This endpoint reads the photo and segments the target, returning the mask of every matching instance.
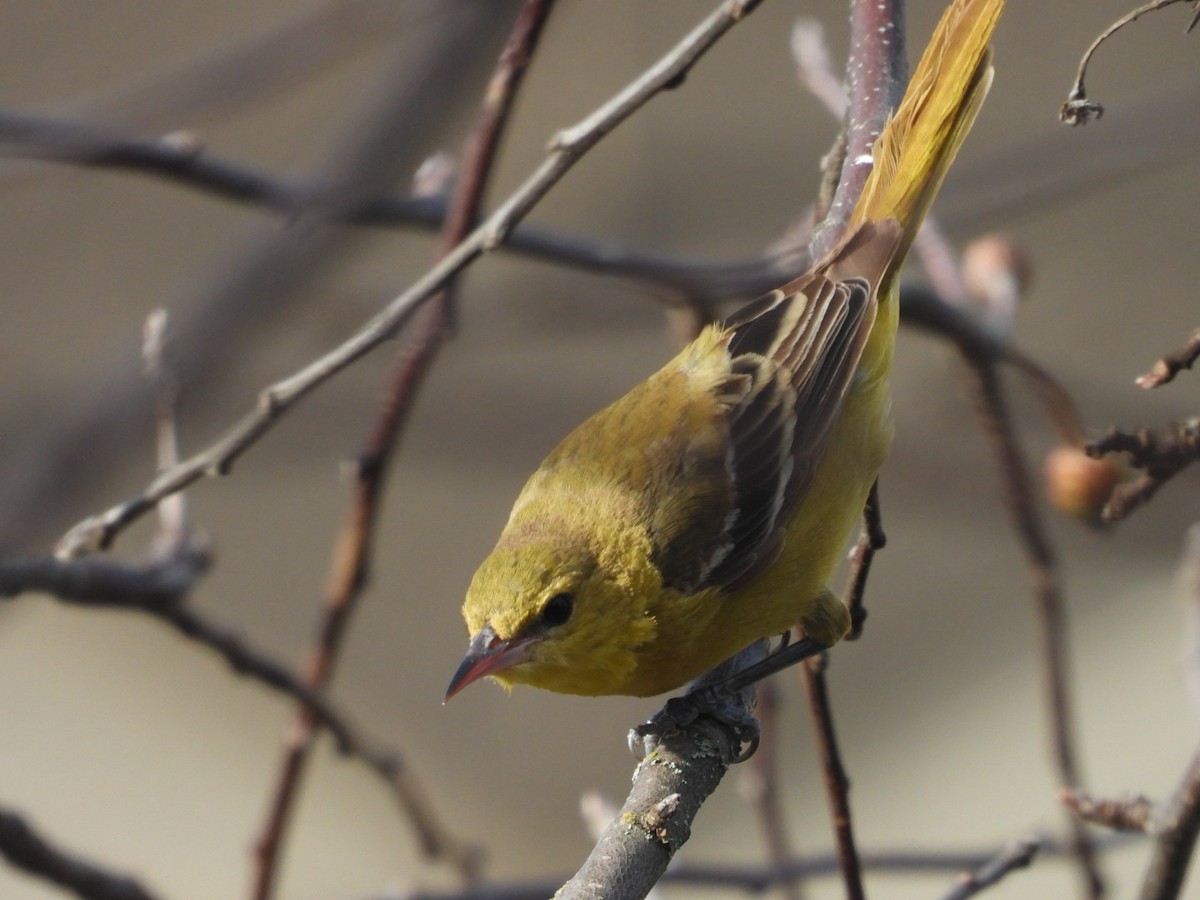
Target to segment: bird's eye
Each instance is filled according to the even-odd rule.
[[[554,627],[565,624],[572,614],[574,601],[572,595],[568,593],[558,593],[551,597],[544,606],[541,615],[542,622],[548,626]]]

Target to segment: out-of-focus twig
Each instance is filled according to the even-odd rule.
[[[805,662],[802,668],[824,778],[827,801],[834,830],[839,866],[848,900],[863,900],[865,893],[862,880],[862,866],[854,839],[849,794],[850,785],[839,751],[825,674],[828,663],[828,654],[822,654]]]
[[[68,562],[51,557],[0,561],[0,598],[12,598],[31,593],[44,593],[64,603],[95,609],[122,609],[144,613],[164,621],[182,635],[216,652],[236,674],[251,678],[304,704],[321,727],[328,729],[342,754],[361,760],[392,786],[405,768],[398,752],[380,748],[367,738],[327,696],[303,683],[287,666],[254,647],[231,630],[186,605],[186,597],[211,560],[202,546],[181,546],[169,555],[158,555],[148,563],[136,565],[98,556]]]
[[[690,888],[694,896],[701,890],[736,890],[755,896],[794,880],[832,877],[839,874],[838,858],[833,853],[793,858],[782,866],[746,865],[710,865],[681,862],[670,867],[660,880],[660,885]],[[918,874],[973,872],[984,869],[999,858],[996,851],[989,849],[971,852],[938,851],[864,851],[861,856],[864,870],[873,873]],[[389,894],[387,900],[543,900],[554,893],[558,881],[550,878],[540,881],[485,883],[471,886],[459,891],[445,892],[419,889],[397,895]],[[1042,857],[1061,858],[1069,852],[1062,842],[1049,837],[1040,837],[1037,841],[1037,853]],[[1114,835],[1104,842],[1105,847],[1126,846],[1129,842],[1127,836]]]
[[[57,845],[36,831],[34,827],[14,812],[0,808],[0,854],[14,867],[48,881],[89,900],[154,900],[155,896],[129,875],[118,874],[83,859]]]
[[[1131,465],[1141,471],[1141,475],[1133,481],[1117,484],[1102,513],[1103,522],[1110,523],[1121,520],[1150,499],[1169,480],[1200,458],[1200,417],[1154,427],[1142,427],[1133,432],[1114,429],[1100,439],[1085,444],[1084,449],[1088,455],[1098,459],[1109,453],[1122,453],[1128,456]]]
[[[99,168],[108,168],[152,175],[236,202],[259,207],[291,218],[320,204],[335,187],[313,179],[277,177],[218,157],[182,133],[146,140],[115,137],[91,125],[0,110],[0,154]],[[712,302],[758,295],[800,274],[803,266],[773,255],[723,263],[644,251],[616,242],[590,238],[522,223],[509,234],[504,250],[587,271],[632,278]],[[407,195],[381,195],[341,212],[341,222],[372,227],[440,229],[448,208],[444,196]]]
[[[1024,840],[1011,843],[995,856],[982,866],[964,875],[952,889],[944,895],[943,900],[965,900],[998,883],[1012,872],[1030,866],[1038,852],[1040,844],[1035,840]]]
[[[1073,788],[1080,784],[1072,726],[1073,718],[1070,702],[1065,613],[1055,556],[1037,510],[1030,473],[1016,440],[1015,425],[1002,391],[998,373],[993,365],[964,352],[972,379],[984,431],[993,446],[1001,476],[1005,498],[1024,555],[1034,594],[1041,629],[1041,655],[1055,770],[1062,785]],[[1072,818],[1072,845],[1090,897],[1097,898],[1103,895],[1103,885],[1092,840],[1081,823]]]
[[[759,685],[756,713],[761,729],[761,737],[757,751],[740,769],[739,790],[754,810],[766,850],[767,862],[773,866],[781,866],[794,857],[781,802],[783,787],[779,777],[779,756],[780,738],[778,686],[769,678]],[[800,882],[780,886],[785,900],[802,900],[803,894]]]
[[[1139,895],[1140,900],[1173,900],[1179,896],[1193,855],[1197,838],[1200,834],[1200,751],[1193,758],[1161,818],[1150,865]]]
[[[1155,823],[1156,807],[1150,799],[1142,795],[1130,795],[1118,798],[1096,798],[1082,791],[1067,788],[1060,792],[1060,802],[1085,822],[1104,826],[1116,831],[1139,833],[1153,833],[1156,829]]]
[[[1140,387],[1148,389],[1160,386],[1173,380],[1180,371],[1191,368],[1195,361],[1200,355],[1200,327],[1190,333],[1187,340],[1183,346],[1158,360],[1150,371],[1137,379],[1136,384]]]
[[[1084,84],[1086,70],[1095,51],[1111,36],[1144,15],[1181,1],[1182,0],[1150,0],[1120,18],[1101,33],[1085,51],[1078,68],[1075,81],[1060,112],[1060,120],[1071,126],[1083,125],[1102,116],[1104,109],[1102,105],[1087,96]],[[1199,11],[1186,30],[1191,31],[1200,19]],[[1185,1],[1195,3],[1200,10],[1200,4],[1195,0]]]
[[[345,342],[290,376],[262,390],[257,407],[209,447],[161,475],[134,497],[76,525],[60,542],[63,554],[73,555],[108,546],[118,533],[165,498],[203,478],[227,474],[234,462],[276,424],[298,401],[395,334],[408,320],[420,304],[481,255],[504,243],[509,233],[545,195],[595,144],[662,90],[671,89],[725,32],[752,11],[762,0],[728,0],[671,51],[585,119],[555,135],[547,158],[477,229]]]
[[[971,343],[958,341],[958,348],[967,365],[983,431],[994,449],[1006,504],[1024,557],[1035,599],[1041,633],[1041,654],[1054,765],[1061,785],[1072,789],[1081,784],[1073,734],[1065,612],[1055,555],[1036,506],[1032,478],[1017,439],[1016,424],[1009,409],[994,359],[976,352]],[[1071,816],[1072,848],[1090,898],[1102,897],[1104,889],[1093,841],[1081,822]],[[967,290],[951,251],[930,254],[917,248],[939,292],[961,299],[955,305],[944,301],[942,306],[965,305]],[[925,240],[942,241],[939,231],[929,231]],[[1003,305],[1015,310],[1012,298],[1005,296]],[[1001,281],[984,279],[984,283],[1002,285]]]
[[[841,78],[836,74],[828,50],[823,27],[818,19],[800,16],[793,25],[790,47],[798,78],[802,86],[821,102],[837,121],[842,121],[846,114],[848,103],[845,86]]]
[[[61,106],[63,113],[131,131],[160,128],[166,123],[200,123],[269,100],[272,96],[296,89],[336,64],[361,59],[364,52],[413,28],[431,11],[412,4],[393,4],[383,0],[324,0],[253,33],[209,47],[152,72],[141,70],[135,81],[108,85],[74,98]]]
[[[368,561],[389,464],[418,389],[452,328],[452,278],[418,313],[411,350],[400,359],[384,402],[357,462],[355,489],[337,541],[328,580],[323,618],[306,669],[306,683],[317,688],[330,682],[342,640],[369,574]],[[457,188],[444,225],[438,255],[444,258],[474,226],[504,128],[527,66],[554,0],[526,0],[487,88],[477,124],[468,143]],[[308,707],[299,707],[288,730],[280,768],[266,818],[255,847],[255,897],[264,900],[272,894],[283,839],[313,743],[317,724]],[[423,848],[429,855],[449,860],[465,881],[477,877],[481,853],[446,837],[443,829],[436,832],[424,831]]]
[[[1191,418],[1181,422],[1171,422],[1161,426],[1140,428],[1132,432],[1113,428],[1103,437],[1085,444],[1083,449],[1091,457],[1099,459],[1108,454],[1126,454],[1132,466],[1142,472],[1138,478],[1115,485],[1101,513],[1101,520],[1108,524],[1123,519],[1152,498],[1165,483],[1200,458],[1200,418]],[[1200,353],[1200,329],[1194,329],[1182,347],[1158,360],[1150,371],[1137,379],[1138,387],[1153,388],[1172,381],[1180,371],[1191,367]]]

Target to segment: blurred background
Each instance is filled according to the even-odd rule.
[[[460,598],[526,476],[568,428],[658,367],[678,345],[664,318],[662,289],[500,253],[475,264],[462,285],[459,330],[422,390],[390,479],[371,584],[352,624],[332,693],[370,732],[400,748],[453,833],[486,846],[489,878],[555,876],[574,871],[593,844],[577,810],[583,791],[623,800],[632,766],[623,735],[660,702],[575,698],[482,685],[441,706],[442,693],[466,646]],[[152,403],[138,371],[141,325],[152,308],[167,307],[180,334],[183,452],[196,452],[251,407],[257,392],[339,342],[425,270],[435,241],[419,229],[323,229],[144,175],[6,159],[0,169],[0,554],[44,554],[71,524],[141,489],[154,470]],[[941,340],[904,330],[897,355],[895,450],[881,482],[888,545],[872,572],[866,637],[833,653],[830,682],[862,849],[984,850],[1063,826],[1049,754],[1030,584],[1004,508],[992,452],[976,424],[958,355]],[[1036,276],[1017,321],[1018,344],[1063,381],[1090,427],[1149,424],[1192,415],[1192,377],[1148,394],[1132,381],[1197,325],[1193,306],[1200,176],[1195,150],[1200,75],[1183,5],[1146,18],[1101,49],[1087,85],[1109,110],[1100,122],[1070,132],[1056,121],[1081,52],[1130,0],[1012,3],[996,39],[996,86],[943,194],[942,220],[956,244],[999,228],[1027,251]],[[0,106],[148,138],[188,130],[215,156],[284,177],[339,177],[360,193],[406,184],[427,155],[458,151],[518,4],[363,0],[2,2]],[[85,611],[26,596],[0,607],[0,804],[19,811],[70,849],[136,876],[166,898],[243,896],[292,706],[154,621],[132,613]],[[820,21],[836,61],[845,58],[846,5],[838,0],[771,0],[724,39],[686,79],[604,140],[530,216],[542,227],[711,262],[756,258],[781,235],[812,199],[837,124],[797,82],[788,42],[797,16]],[[1196,747],[1194,604],[1176,573],[1200,483],[1185,472],[1147,508],[1107,534],[1046,512],[1066,589],[1079,747],[1087,787],[1168,797]],[[309,647],[349,486],[342,472],[364,441],[403,335],[315,392],[237,464],[229,478],[199,483],[187,496],[218,557],[193,602],[272,654],[298,665]],[[490,197],[501,199],[537,165],[553,132],[580,119],[663,54],[710,10],[708,3],[561,0],[548,25],[513,119]],[[322,739],[291,828],[277,896],[313,900],[454,883],[446,867],[422,862],[411,830],[372,775]],[[796,852],[822,852],[833,844],[801,691],[794,675],[780,678],[784,804]],[[746,864],[764,859],[762,840],[732,772],[702,812],[681,860]],[[1072,896],[1076,872],[1047,858],[992,891],[994,897]],[[1027,383],[1009,374],[1021,440],[1035,469],[1056,439]],[[1135,841],[1105,857],[1113,897],[1130,896],[1141,879],[1149,844]],[[951,876],[868,875],[876,897],[937,897]],[[908,13],[913,60],[943,8],[938,0],[913,0]],[[0,896],[22,900],[59,896],[52,888],[0,866]],[[152,521],[122,535],[115,552],[136,560],[154,531]],[[380,129],[377,158],[358,159],[350,149],[365,129]],[[808,897],[840,897],[839,882],[809,884]],[[383,109],[409,109],[412,116],[378,125]]]

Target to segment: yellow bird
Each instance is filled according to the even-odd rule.
[[[478,568],[462,609],[472,640],[445,699],[482,677],[580,695],[653,695],[679,687],[760,638],[782,633],[799,621],[810,640],[832,647],[849,629],[849,611],[825,586],[849,538],[891,444],[889,375],[898,320],[898,273],[909,246],[975,116],[991,82],[989,41],[1004,0],[955,0],[943,16],[897,110],[873,147],[873,167],[843,242],[806,274],[748,306],[722,325],[711,326],[662,369],[576,429],[549,455],[523,488],[495,548]]]

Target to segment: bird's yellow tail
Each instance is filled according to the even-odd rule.
[[[900,248],[879,286],[880,302],[886,304],[891,300],[895,277],[908,249],[980,107],[992,80],[989,41],[1004,5],[1004,0],[955,0],[943,15],[913,75],[900,105],[873,146],[873,168],[851,218],[850,227],[865,222],[895,217],[905,230]]]

